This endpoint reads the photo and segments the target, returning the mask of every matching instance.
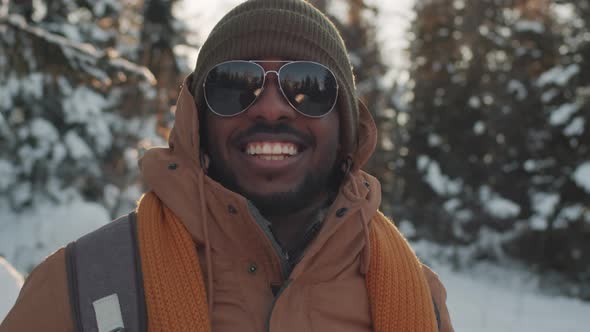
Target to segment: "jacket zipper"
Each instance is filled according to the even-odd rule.
[[[275,251],[278,257],[281,267],[281,279],[285,280],[278,291],[271,304],[266,324],[267,326],[267,332],[270,332],[270,324],[272,316],[276,302],[292,281],[291,279],[286,279],[292,270],[292,267],[288,253],[283,250],[274,237],[274,236],[268,227],[264,227],[260,225],[266,235],[270,240]]]
[[[270,325],[273,312],[277,301],[282,294],[287,288],[290,284],[292,280],[288,278],[283,284],[277,293],[272,302],[270,310],[268,315],[267,322],[267,327],[265,331],[270,332]]]
[[[290,273],[291,268],[289,255],[286,253],[275,238],[270,229],[268,222],[260,213],[257,208],[248,201],[248,206],[251,214],[255,222],[262,230],[266,237],[270,241],[273,248],[278,257],[281,271],[281,276],[283,280],[287,278]]]
[[[266,324],[266,331],[270,332],[270,324],[272,316],[276,303],[279,298],[292,281],[290,279],[286,279],[290,274],[292,267],[290,260],[289,254],[281,247],[271,231],[268,223],[260,213],[256,207],[249,203],[249,209],[256,224],[260,227],[271,244],[279,260],[281,271],[281,279],[285,280],[278,291],[271,304]]]

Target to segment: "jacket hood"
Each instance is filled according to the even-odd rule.
[[[139,164],[142,177],[147,185],[149,190],[153,190],[157,195],[185,224],[197,241],[202,240],[196,214],[193,207],[197,206],[200,197],[199,186],[203,181],[216,188],[223,190],[219,183],[204,175],[200,147],[200,118],[194,98],[190,91],[193,75],[191,74],[183,82],[177,103],[175,123],[169,138],[169,146],[153,148],[147,151],[140,160]],[[359,171],[372,155],[377,141],[377,132],[375,124],[371,115],[363,103],[359,101],[359,130],[357,150],[352,153],[352,166],[351,171],[341,187],[345,187],[354,175],[365,172]]]

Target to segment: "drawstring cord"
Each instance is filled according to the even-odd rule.
[[[201,170],[198,174],[199,182],[199,195],[201,215],[201,222],[203,226],[203,230],[205,243],[205,252],[207,273],[208,293],[208,299],[207,299],[210,315],[214,314],[213,313],[214,287],[213,289],[213,271],[212,260],[211,247],[208,229],[206,206],[204,191],[204,183],[205,171],[207,166],[202,153],[201,155]]]
[[[370,220],[366,220],[365,212],[361,207],[360,211],[361,215],[361,221],[363,226],[363,230],[365,239],[365,243],[363,255],[363,262],[361,265],[361,272],[364,276],[368,273],[370,262],[371,257],[370,246],[370,232],[368,224]]]

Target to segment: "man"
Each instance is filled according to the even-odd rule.
[[[151,189],[138,204],[137,212],[129,217],[136,230],[136,261],[141,278],[128,284],[137,302],[138,327],[127,327],[126,331],[452,331],[445,303],[445,290],[434,273],[420,263],[398,231],[377,211],[381,196],[378,180],[359,170],[372,154],[376,140],[376,129],[368,110],[356,100],[354,80],[344,44],[335,27],[318,10],[302,0],[250,0],[233,9],[218,23],[202,47],[194,73],[186,79],[179,96],[175,125],[168,148],[151,149],[139,163],[145,180]],[[71,269],[85,270],[75,264],[90,265],[90,270],[120,282],[134,267],[100,261],[101,252],[110,248],[105,237],[86,251],[92,254],[71,259],[67,248],[57,251],[31,273],[14,307],[3,323],[0,331],[121,331],[129,309],[118,301],[125,289],[91,299],[90,316],[85,316],[86,287],[104,288],[102,278],[87,287],[82,277],[72,277]],[[76,242],[78,250],[88,247],[84,238]]]

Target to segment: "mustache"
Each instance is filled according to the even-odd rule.
[[[281,123],[274,125],[269,124],[264,122],[257,122],[252,126],[237,135],[236,136],[235,141],[238,142],[242,141],[246,139],[250,136],[257,134],[289,134],[295,136],[305,144],[307,145],[311,145],[314,143],[314,139],[312,136],[302,132],[292,127],[285,123]]]

